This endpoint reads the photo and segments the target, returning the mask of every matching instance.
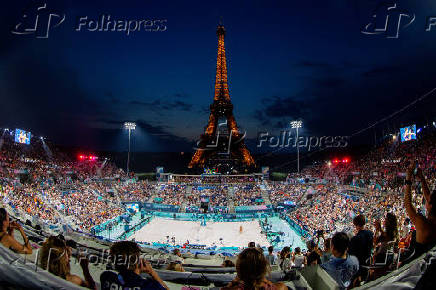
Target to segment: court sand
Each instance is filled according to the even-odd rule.
[[[141,242],[151,242],[168,243],[168,237],[171,244],[171,238],[175,236],[176,244],[185,244],[188,239],[190,244],[197,244],[209,246],[228,247],[247,247],[248,243],[253,241],[262,246],[269,246],[270,244],[265,235],[261,233],[261,229],[258,220],[241,222],[207,222],[206,226],[201,226],[201,221],[184,221],[154,217],[151,222],[134,233],[129,239]],[[242,232],[239,230],[242,225]]]

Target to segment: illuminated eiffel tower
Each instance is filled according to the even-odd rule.
[[[219,169],[219,172],[225,173],[235,171],[247,170],[256,166],[253,158],[244,143],[245,133],[239,132],[233,113],[233,106],[230,99],[228,84],[227,70],[224,41],[225,34],[225,30],[224,26],[220,24],[217,29],[218,43],[217,62],[214,100],[210,107],[210,113],[209,120],[204,133],[200,136],[200,140],[197,144],[197,149],[188,167],[191,168],[212,168]]]

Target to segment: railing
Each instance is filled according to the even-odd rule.
[[[310,239],[311,238],[311,234],[307,231],[305,230],[298,224],[292,219],[289,216],[285,215],[285,219],[294,230],[302,237],[306,239]]]

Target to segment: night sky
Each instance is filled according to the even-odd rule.
[[[15,0],[2,3],[0,22],[0,127],[21,128],[46,137],[56,143],[100,150],[123,151],[127,148],[126,131],[121,128],[124,121],[136,121],[138,126],[134,134],[134,151],[164,152],[190,151],[207,123],[215,78],[217,40],[215,31],[220,18],[226,28],[226,52],[228,64],[230,93],[237,122],[241,129],[246,131],[252,151],[259,131],[279,132],[294,119],[303,119],[304,125],[301,135],[349,135],[400,109],[436,86],[436,27],[431,31],[425,32],[427,16],[436,16],[436,1],[397,1],[398,8],[417,17],[412,24],[400,29],[399,38],[389,39],[384,34],[366,35],[361,33],[362,28],[372,20],[371,16],[381,2],[368,0],[330,1],[55,1],[45,1],[47,8],[65,15],[65,21],[57,27],[51,28],[47,39],[36,38],[35,34],[17,35],[10,32],[23,18],[24,8],[35,6],[32,1]],[[125,32],[75,31],[79,16],[97,20],[101,14],[110,15],[113,19],[130,20],[165,20],[165,31],[136,31],[127,36]],[[401,114],[431,118],[435,116],[435,96],[431,95],[422,103]]]

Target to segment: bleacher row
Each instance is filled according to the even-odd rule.
[[[217,289],[226,285],[236,277],[236,267],[221,267],[224,256],[187,253],[183,254],[184,261],[183,265],[185,272],[177,272],[165,270],[169,260],[171,262],[174,255],[163,251],[149,248],[141,248],[144,257],[149,260],[157,273],[163,279],[170,289],[182,289],[182,287],[201,287],[201,289]],[[22,226],[26,234],[32,242],[32,246],[35,250],[31,255],[17,254],[6,248],[0,244],[0,288],[5,289],[79,289],[80,287],[52,274],[41,268],[38,254],[41,244],[47,237],[57,233],[44,231],[27,224]],[[436,261],[436,247],[417,259],[403,266],[389,274],[355,289],[413,289],[417,284],[420,288],[424,282],[420,280],[426,272],[434,269]],[[72,253],[71,272],[76,274],[81,273],[77,260],[80,253],[86,253],[90,263],[90,271],[96,282],[97,289],[100,289],[99,277],[106,269],[111,269],[111,265],[108,261],[110,242],[99,240],[93,237],[74,232],[64,238],[73,240],[74,248]],[[288,289],[339,289],[336,283],[320,266],[312,266],[301,269],[294,269],[287,273],[281,272],[277,266],[272,266],[272,271],[268,278],[271,282],[284,282]],[[225,257],[235,262],[237,257]],[[17,241],[21,238],[16,235]]]

